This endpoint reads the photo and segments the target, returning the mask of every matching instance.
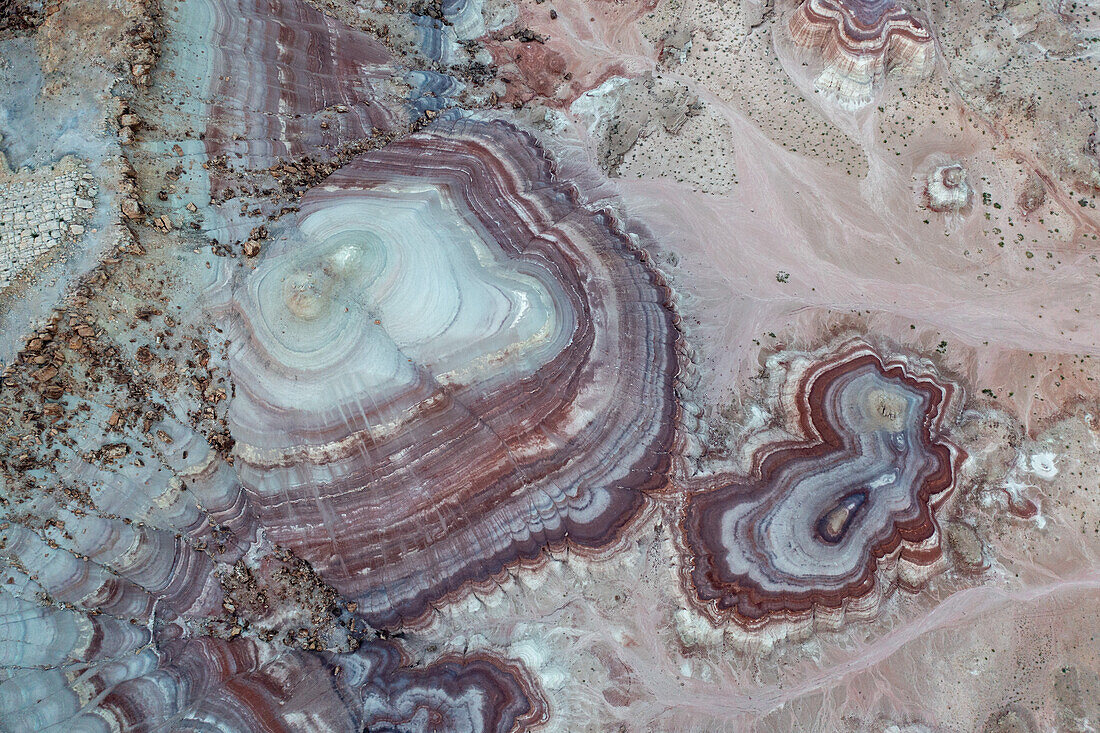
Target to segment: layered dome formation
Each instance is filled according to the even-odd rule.
[[[876,87],[889,75],[900,78],[921,79],[932,72],[935,59],[934,39],[927,25],[894,0],[804,0],[789,20],[788,29],[795,44],[812,52],[822,67],[814,87],[846,108],[854,109],[870,104]]]
[[[915,374],[903,363],[885,363],[869,349],[857,348],[817,363],[806,360],[792,367],[782,407],[798,420],[806,440],[769,442],[756,449],[751,476],[712,478],[688,499],[680,524],[690,559],[685,572],[690,591],[712,619],[730,619],[747,628],[758,629],[772,622],[843,621],[846,614],[872,615],[884,590],[876,576],[889,573],[892,584],[915,588],[940,557],[939,534],[933,511],[949,494],[962,453],[937,434],[953,389],[928,376]]]
[[[353,161],[303,198],[297,224],[276,235],[259,267],[239,284],[227,283],[217,313],[228,341],[236,395],[229,412],[238,472],[272,538],[306,558],[375,624],[388,625],[420,616],[437,600],[567,540],[578,550],[608,546],[642,506],[644,492],[665,485],[677,412],[674,395],[677,334],[665,287],[610,215],[581,207],[572,188],[555,180],[551,165],[531,139],[502,123],[459,123],[449,131],[408,137]]]
[[[941,212],[958,212],[962,211],[970,206],[973,194],[972,189],[967,179],[967,173],[964,167],[959,163],[948,163],[937,167],[928,174],[926,181],[925,198],[927,207],[934,211]]]

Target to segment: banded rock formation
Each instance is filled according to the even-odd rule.
[[[674,396],[677,332],[661,281],[608,214],[584,209],[529,138],[504,124],[467,123],[448,132],[413,135],[354,161],[303,197],[297,226],[277,237],[261,264],[216,308],[231,347],[230,364],[237,390],[230,412],[239,474],[273,539],[303,555],[375,624],[387,625],[418,617],[437,599],[569,540],[579,550],[609,545],[642,507],[644,492],[665,485],[677,412]]]
[[[204,379],[198,367],[211,357],[203,348],[192,360],[173,338],[152,350],[153,332],[165,333],[166,319],[115,336],[77,317],[59,318],[31,340],[18,368],[4,374],[5,420],[0,438],[0,655],[0,721],[11,730],[159,730],[290,731],[305,728],[354,732],[375,728],[508,731],[545,718],[546,706],[517,665],[485,655],[438,659],[415,668],[395,643],[378,639],[359,614],[304,563],[271,545],[232,467],[188,422],[188,401],[166,394],[160,374],[185,375],[188,383]]]
[[[870,103],[876,89],[888,75],[900,78],[921,79],[932,73],[935,59],[934,39],[926,23],[901,6],[896,0],[803,0],[788,22],[789,33],[795,44],[811,52],[822,67],[815,83],[816,89],[846,108],[857,109]]]
[[[524,730],[547,714],[542,702],[521,686],[522,672],[499,662],[470,656],[413,670],[390,642],[371,643],[353,654],[322,655],[299,652],[273,654],[270,647],[250,639],[225,640],[207,637],[190,639],[152,638],[147,630],[108,616],[89,617],[71,613],[51,613],[34,604],[14,603],[8,595],[0,597],[6,629],[4,664],[34,665],[4,682],[3,720],[14,730],[45,730],[64,721],[71,730],[281,731],[320,730],[356,733],[363,730],[488,731]],[[51,641],[32,651],[27,644],[14,643],[19,633]]]
[[[644,490],[665,485],[674,427],[677,333],[663,284],[610,214],[585,209],[532,140],[505,124],[473,123],[398,140],[423,110],[403,82],[431,84],[436,77],[397,65],[385,44],[295,1],[211,1],[166,8],[170,30],[162,73],[178,104],[141,106],[142,129],[131,150],[180,157],[160,221],[191,224],[224,241],[240,240],[257,222],[249,207],[217,204],[239,196],[272,216],[258,259],[211,258],[191,245],[165,259],[115,260],[83,288],[78,311],[58,318],[7,376],[0,479],[0,591],[5,669],[0,675],[0,720],[30,731],[63,724],[79,730],[519,730],[546,719],[548,708],[523,666],[482,650],[457,657],[411,656],[401,641],[379,639],[370,626],[420,615],[441,597],[567,541],[581,550],[611,545],[644,504]],[[207,327],[211,313],[225,327],[222,335]]]
[[[684,574],[690,593],[713,620],[731,620],[749,629],[760,629],[773,622],[794,625],[816,622],[835,625],[845,621],[845,614],[865,617],[875,614],[883,589],[877,576],[883,574],[902,587],[917,588],[940,558],[939,532],[933,511],[949,494],[963,454],[938,433],[953,389],[927,375],[915,374],[902,362],[885,362],[864,346],[815,363],[807,359],[793,361],[781,406],[804,434],[805,441],[784,440],[762,444],[754,453],[751,475],[711,477],[686,503],[680,523],[689,558]]]

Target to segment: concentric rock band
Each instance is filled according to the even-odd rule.
[[[933,509],[949,495],[962,453],[938,434],[953,389],[928,376],[911,373],[904,363],[885,362],[864,347],[818,363],[801,365],[806,370],[790,376],[798,387],[785,409],[797,416],[806,441],[764,444],[756,453],[750,477],[719,477],[707,480],[709,487],[689,497],[681,524],[690,556],[687,584],[709,615],[755,629],[775,620],[800,622],[811,614],[843,616],[846,607],[869,614],[877,603],[876,572],[882,566],[893,567],[899,585],[913,585],[941,554]]]
[[[642,507],[644,492],[665,485],[675,424],[676,330],[663,283],[609,214],[585,209],[528,137],[501,123],[460,123],[452,132],[411,136],[346,166],[303,199],[297,227],[278,236],[263,262],[220,307],[238,394],[230,412],[240,475],[273,539],[301,553],[378,625],[414,619],[443,597],[566,541],[581,551],[609,545]]]

